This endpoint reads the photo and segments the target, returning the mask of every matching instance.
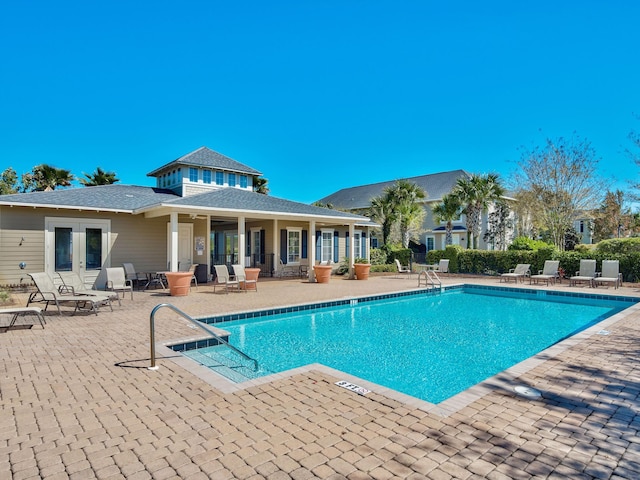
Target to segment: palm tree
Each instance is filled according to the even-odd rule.
[[[115,172],[110,172],[105,171],[99,167],[97,167],[95,172],[91,174],[83,173],[86,179],[79,179],[79,181],[82,185],[86,187],[104,185],[110,185],[115,183],[119,181],[117,177]]]
[[[74,177],[69,170],[61,169],[45,164],[33,167],[32,172],[23,174],[22,180],[24,191],[30,191],[53,190],[59,186],[66,187],[71,185]]]
[[[460,217],[462,205],[457,197],[451,194],[447,194],[442,197],[442,202],[434,206],[432,210],[436,222],[446,222],[445,230],[446,234],[445,239],[445,245],[452,245],[453,241],[452,234],[453,227],[452,222]]]
[[[386,245],[390,237],[392,227],[395,220],[393,213],[393,209],[391,204],[386,196],[378,196],[371,199],[369,210],[369,216],[377,223],[381,225],[382,240],[382,244]]]
[[[501,185],[498,174],[489,174],[483,175],[473,174],[468,178],[459,178],[452,193],[457,197],[464,209],[468,233],[467,248],[477,248],[477,242],[480,234],[482,213],[486,210],[491,202],[500,198],[504,193],[504,189]]]
[[[391,215],[399,224],[401,241],[404,248],[408,248],[408,246],[411,234],[411,230],[418,230],[425,214],[422,202],[426,196],[426,192],[415,183],[404,180],[398,180],[391,186],[385,189],[385,201],[391,205]]]
[[[268,184],[268,180],[266,178],[262,177],[258,177],[254,179],[253,188],[254,192],[267,195],[269,193],[269,189],[267,185]]]

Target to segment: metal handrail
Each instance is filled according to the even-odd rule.
[[[425,276],[425,287],[429,282],[435,290],[436,286],[436,281],[440,289],[442,289],[442,284],[436,272],[432,270],[422,270],[418,275],[418,287],[422,286],[421,285],[421,275],[424,274]]]
[[[156,370],[160,367],[156,367],[155,356],[155,330],[154,326],[155,314],[160,308],[166,307],[171,309],[196,326],[209,334],[219,342],[228,347],[246,359],[254,363],[254,371],[257,371],[259,367],[257,360],[249,356],[231,344],[204,325],[173,305],[172,304],[164,303],[165,304],[160,304],[153,308],[150,315],[151,364],[148,368],[151,370]]]

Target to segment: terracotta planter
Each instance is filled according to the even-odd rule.
[[[251,281],[255,280],[257,282],[259,276],[260,270],[260,268],[245,268],[246,280]],[[246,285],[251,285],[253,289],[257,289],[257,284],[253,283],[247,283],[245,286],[247,289]]]
[[[354,264],[354,268],[355,274],[357,280],[367,280],[369,277],[369,275],[371,264]]]
[[[331,275],[332,270],[332,266],[328,265],[314,265],[313,267],[315,275],[316,281],[318,283],[328,283]]]
[[[188,295],[193,275],[191,272],[168,272],[164,274],[166,276],[170,291],[170,295],[175,296],[184,296]]]

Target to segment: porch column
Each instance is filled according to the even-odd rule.
[[[366,241],[365,246],[366,258],[368,263],[371,263],[370,255],[371,237],[371,231],[369,227],[366,227]]]
[[[350,241],[348,257],[349,257],[349,278],[354,280],[354,274],[353,263],[355,259],[355,240],[354,242],[355,234],[355,225],[351,223],[349,226],[349,234],[351,241]]]
[[[246,248],[246,228],[245,217],[241,216],[243,217],[238,217],[238,256],[239,256],[238,260],[238,264],[245,266]]]
[[[308,276],[309,282],[315,282],[315,272],[313,268],[316,262],[316,223],[314,219],[309,222],[309,239],[307,247],[308,263],[309,261],[308,272]]]
[[[172,212],[170,215],[170,236],[171,234],[170,243],[171,247],[170,256],[170,271],[174,272],[178,272],[178,213]]]
[[[279,272],[280,268],[280,238],[278,224],[278,220],[274,218],[273,225],[273,236],[272,240],[273,248],[273,265],[272,267],[275,276]]]

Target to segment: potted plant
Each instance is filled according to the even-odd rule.
[[[317,264],[313,266],[315,278],[317,283],[328,283],[332,272],[332,268],[333,268],[331,264]]]
[[[371,265],[366,258],[358,257],[354,259],[354,269],[355,275],[357,280],[364,280],[368,279]]]

